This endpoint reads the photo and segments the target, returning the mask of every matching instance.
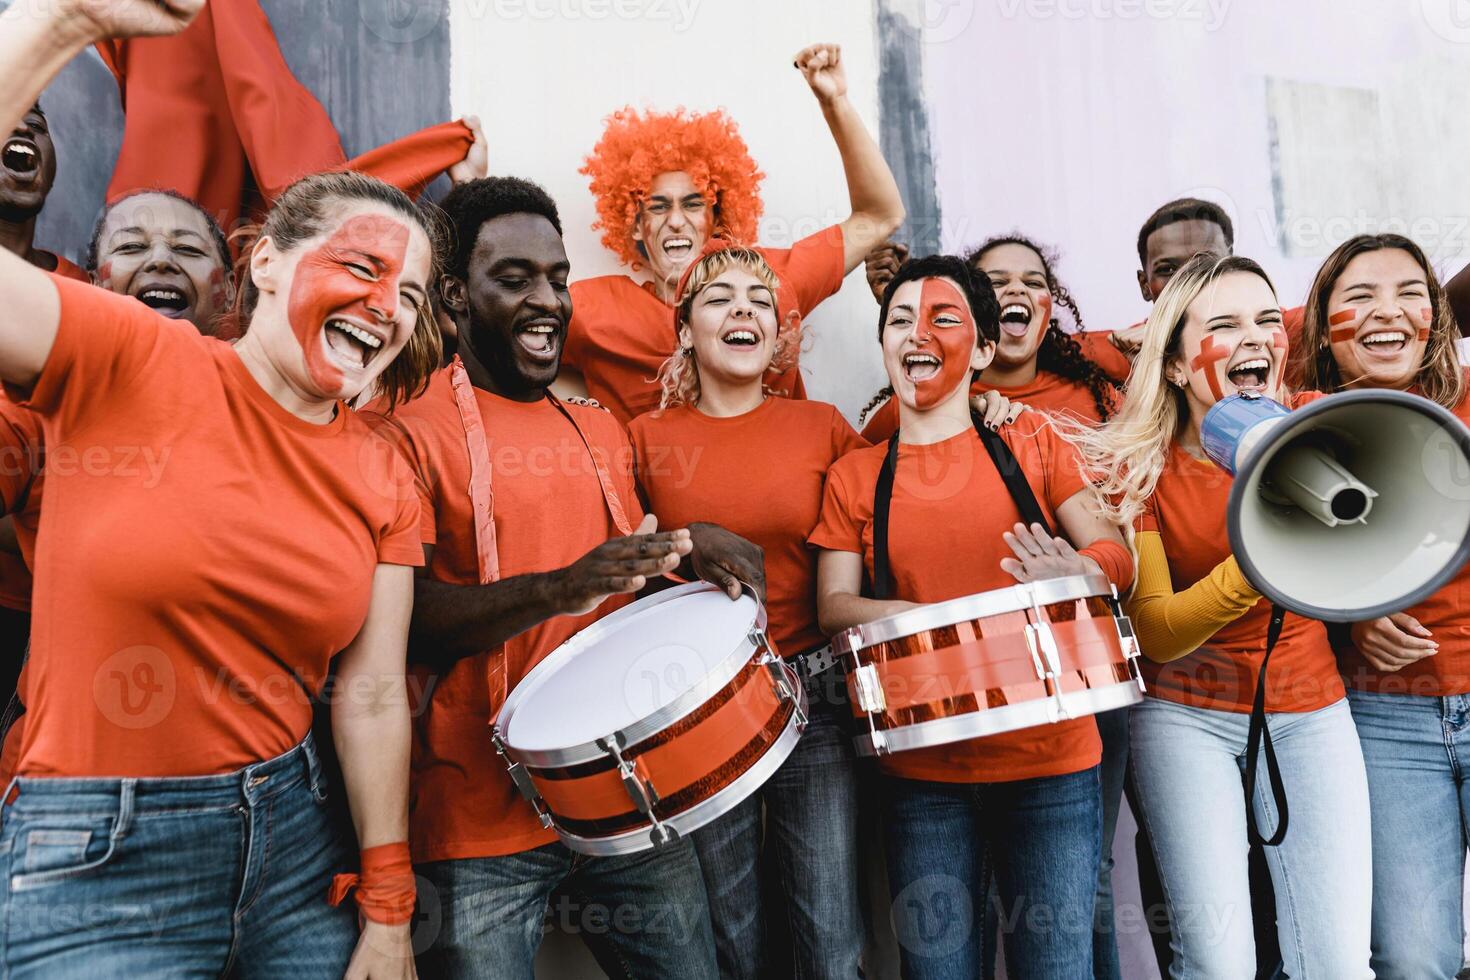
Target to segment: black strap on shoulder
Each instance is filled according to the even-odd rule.
[[[892,586],[888,544],[889,513],[898,457],[899,433],[895,432],[889,439],[886,455],[875,486],[873,527],[874,549],[872,598],[890,599]],[[972,420],[976,430],[1021,516],[1027,525],[1039,524],[1051,535],[1052,529],[1041,508],[1019,462],[1001,437],[986,426],[978,414],[972,413]]]
[[[1273,603],[1265,652],[1259,670],[1248,728],[1245,785],[1247,826],[1249,841],[1255,846],[1277,846],[1285,839],[1288,825],[1288,802],[1265,713],[1265,696],[1267,667],[1271,654],[1279,639],[1283,626],[1285,610]],[[1277,818],[1277,827],[1269,840],[1261,834],[1255,812],[1255,790],[1258,772],[1258,750],[1262,744]]]

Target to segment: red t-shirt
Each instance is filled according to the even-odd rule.
[[[556,616],[514,637],[499,648],[459,661],[432,687],[425,683],[430,672],[416,667],[411,693],[432,692],[427,705],[416,705],[409,841],[417,862],[506,855],[538,847],[557,839],[554,832],[542,828],[531,806],[519,794],[491,743],[489,727],[506,694],[538,662],[578,631],[629,602],[631,597],[618,595],[584,616]],[[476,389],[492,470],[493,511],[501,578],[563,568],[620,532],[612,520],[589,453],[577,431],[549,400],[520,403]],[[447,370],[437,371],[426,394],[400,408],[393,419],[403,448],[418,470],[423,507],[422,541],[435,547],[427,571],[435,580],[462,585],[479,584],[479,563],[466,439]],[[567,404],[590,443],[604,455],[627,518],[635,528],[642,517],[633,480],[632,450],[623,427],[605,410]],[[491,691],[490,670],[502,665],[504,682]]]
[[[1111,332],[1099,330],[1090,330],[1072,334],[1073,338],[1077,341],[1084,355],[1095,363],[1112,378],[1121,383],[1126,383],[1131,372],[1132,364],[1131,360],[1113,344],[1110,338]]]
[[[805,543],[819,517],[825,476],[832,463],[848,452],[866,445],[833,405],[821,402],[768,397],[757,409],[737,417],[714,418],[686,405],[640,416],[629,426],[638,464],[638,477],[651,513],[658,515],[661,527],[678,528],[700,520],[716,523],[764,548],[767,592],[768,633],[781,655],[793,656],[823,645],[827,640],[816,624],[816,555]]]
[[[1358,690],[1398,694],[1445,697],[1470,693],[1470,564],[1466,564],[1451,581],[1425,601],[1405,611],[1430,631],[1439,646],[1438,652],[1392,673],[1383,673],[1370,666],[1343,631],[1345,642],[1337,649],[1342,676],[1349,686]],[[1470,425],[1470,393],[1453,410],[1457,417]]]
[[[1001,387],[987,384],[981,380],[973,381],[970,391],[974,396],[994,389],[1010,400],[1023,403],[1028,409],[1050,414],[1064,414],[1080,421],[1096,424],[1101,421],[1092,392],[1087,386],[1045,371],[1038,371],[1031,383],[1013,387]],[[862,432],[863,438],[874,444],[885,441],[898,429],[899,415],[897,399],[890,397],[869,418]],[[1121,393],[1109,387],[1106,391],[1111,413],[1121,402]]]
[[[1182,591],[1201,579],[1230,555],[1226,513],[1233,478],[1210,462],[1197,459],[1171,442],[1166,468],[1136,525],[1139,531],[1157,531],[1162,538],[1174,591]],[[1251,711],[1270,618],[1270,603],[1262,599],[1249,612],[1217,631],[1208,642],[1190,655],[1162,664],[1145,657],[1139,659],[1149,695],[1196,707],[1239,712]],[[1288,612],[1268,670],[1267,711],[1304,712],[1328,706],[1345,696],[1325,630],[1320,623]]]
[[[27,404],[41,416],[46,448],[46,489],[36,556],[27,710],[18,771],[25,776],[163,777],[225,773],[286,752],[304,738],[313,720],[309,696],[319,691],[332,656],[352,642],[365,620],[377,564],[422,564],[417,536],[418,508],[408,467],[343,404],[331,423],[316,426],[287,412],[260,387],[233,349],[126,297],[52,275],[60,300],[60,323],[54,345]]]
[[[11,516],[22,556],[0,550],[0,606],[24,612],[31,609],[32,578],[29,564],[34,556],[34,535],[38,520],[43,448],[40,417],[0,394],[0,513]]]
[[[677,347],[673,307],[659,299],[649,284],[640,284],[622,274],[582,280],[571,285],[573,312],[562,354],[563,363],[582,372],[589,394],[625,424],[658,406],[661,392],[656,380],[659,370]],[[840,226],[831,226],[797,242],[791,249],[759,249],[778,278],[780,287],[777,298],[779,322],[784,329],[792,312],[805,318],[817,305],[840,288],[844,274],[844,247]],[[797,365],[783,373],[769,375],[766,380],[774,392],[797,398],[805,398],[805,385]]]
[[[1001,536],[1022,518],[977,433],[970,430],[929,446],[901,443],[890,508],[889,542],[894,598],[921,603],[935,603],[1016,584],[1000,566],[1001,559],[1012,554]],[[885,772],[906,778],[948,782],[1001,782],[1076,772],[1099,763],[1101,749],[1095,721],[1090,717],[885,756],[880,763]],[[834,464],[828,476],[820,519],[808,542],[814,547],[862,554],[869,576],[873,570],[873,496],[887,448],[882,444],[851,452]],[[1027,413],[1000,432],[1023,469],[1045,516],[1056,527],[1055,509],[1085,487],[1078,453],[1038,414]]]

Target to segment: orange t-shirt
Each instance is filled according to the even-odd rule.
[[[1093,394],[1087,386],[1045,371],[1038,371],[1031,383],[1013,387],[1001,387],[987,384],[982,380],[973,381],[970,391],[974,396],[994,389],[1010,400],[1023,403],[1029,409],[1050,414],[1064,414],[1080,421],[1096,424],[1101,421]],[[862,432],[862,437],[875,444],[886,440],[898,429],[899,413],[897,400],[891,396],[869,418]],[[1121,392],[1107,388],[1111,412],[1121,404]]]
[[[27,404],[41,416],[46,447],[46,488],[37,549],[27,707],[19,768],[21,776],[163,777],[220,774],[287,752],[304,738],[313,720],[309,696],[319,691],[332,656],[353,641],[365,619],[377,564],[422,564],[411,473],[401,459],[343,404],[330,424],[313,425],[287,412],[260,387],[233,349],[126,297],[52,275],[61,303],[57,338]]]
[[[1109,330],[1089,330],[1070,335],[1078,342],[1084,355],[1098,365],[1108,376],[1121,383],[1126,383],[1131,372],[1132,364],[1131,360],[1111,342]]]
[[[492,744],[489,727],[503,697],[535,665],[579,630],[628,603],[632,597],[617,595],[584,616],[556,616],[512,638],[501,647],[458,662],[431,688],[428,671],[415,666],[414,696],[431,691],[427,704],[416,705],[409,840],[415,862],[507,855],[556,841],[556,833],[542,828],[530,804],[520,796]],[[482,417],[492,471],[494,519],[501,578],[564,568],[619,532],[610,515],[589,452],[576,430],[550,401],[517,402],[476,389],[475,396]],[[437,371],[426,394],[400,408],[393,419],[404,450],[418,470],[422,500],[422,541],[435,547],[427,571],[435,580],[463,585],[480,583],[467,442],[446,369]],[[633,480],[632,450],[622,426],[606,411],[568,403],[588,441],[603,453],[627,518],[635,528],[642,517]],[[505,689],[491,692],[488,677],[493,658],[504,658]]]
[[[585,279],[571,285],[573,312],[563,350],[562,362],[582,372],[589,394],[625,424],[658,406],[661,392],[656,380],[659,370],[677,347],[673,307],[659,299],[649,284],[641,284],[622,274]],[[797,242],[791,249],[759,249],[779,279],[778,314],[783,330],[793,311],[803,317],[840,288],[844,275],[844,247],[840,226],[831,226]],[[766,379],[773,391],[797,398],[805,398],[805,387],[798,365]]]
[[[59,276],[85,283],[91,283],[91,276],[84,270],[59,254],[55,254],[56,268],[52,271]]]
[[[977,433],[971,430],[931,445],[900,444],[889,517],[889,558],[895,598],[921,603],[935,603],[1016,584],[1000,566],[1001,558],[1012,555],[1001,536],[1022,518]],[[880,763],[885,772],[906,778],[946,782],[1000,782],[1071,773],[1098,764],[1101,750],[1096,724],[1090,717],[884,756]],[[883,443],[845,455],[829,471],[820,520],[808,541],[814,547],[862,554],[869,577],[873,571],[873,495],[887,448]],[[1055,528],[1057,507],[1085,487],[1078,454],[1041,415],[1027,413],[1000,432],[1024,470],[1044,514]]]
[[[1138,531],[1157,531],[1161,536],[1174,590],[1183,590],[1203,578],[1230,554],[1226,515],[1233,479],[1224,470],[1198,459],[1171,443],[1164,471],[1136,526]],[[1219,630],[1197,651],[1166,664],[1143,657],[1139,660],[1149,695],[1196,707],[1239,712],[1250,712],[1270,618],[1270,603],[1262,598],[1249,612]],[[1268,673],[1267,710],[1274,712],[1305,712],[1328,706],[1345,695],[1322,623],[1288,612]]]
[[[768,633],[781,655],[794,656],[824,645],[827,639],[816,623],[816,555],[805,542],[818,520],[826,474],[833,462],[848,452],[866,445],[833,405],[821,402],[768,397],[758,408],[737,417],[714,418],[686,405],[638,417],[630,427],[640,482],[651,513],[658,515],[661,527],[677,528],[699,521],[714,522],[764,548],[767,589]]]
[[[1397,694],[1445,697],[1470,693],[1470,564],[1466,564],[1451,581],[1423,602],[1405,611],[1428,629],[1439,644],[1439,652],[1391,673],[1383,673],[1370,666],[1343,631],[1344,642],[1338,649],[1340,671],[1348,686],[1358,690]],[[1454,408],[1454,415],[1470,425],[1470,393]]]
[[[24,612],[31,609],[32,578],[29,564],[34,556],[34,533],[38,519],[43,447],[40,417],[0,394],[0,514],[11,515],[22,556],[0,550],[0,606]]]

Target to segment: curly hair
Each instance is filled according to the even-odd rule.
[[[1086,387],[1092,395],[1100,422],[1107,422],[1123,388],[1095,362],[1088,358],[1072,334],[1063,330],[1059,320],[1053,316],[1044,333],[1036,354],[1037,368]],[[1054,303],[1067,309],[1075,325],[1073,334],[1085,330],[1080,310],[1071,294],[1054,274],[1055,252],[1016,232],[989,238],[969,254],[967,262],[977,269],[984,255],[996,248],[1006,245],[1019,245],[1032,251],[1040,258]]]
[[[599,216],[592,229],[602,231],[601,243],[635,269],[641,266],[642,249],[631,237],[650,186],[660,173],[685,171],[714,208],[711,234],[739,241],[753,241],[763,208],[758,188],[765,176],[757,167],[733,120],[722,110],[693,114],[681,107],[667,114],[648,111],[640,114],[629,105],[609,115],[603,135],[578,172],[589,177]]]
[[[444,271],[462,280],[467,280],[470,259],[483,224],[499,216],[522,213],[537,215],[546,218],[560,237],[562,228],[556,203],[542,187],[528,180],[509,176],[493,176],[469,181],[456,186],[441,200],[439,207],[447,219],[452,237]]]

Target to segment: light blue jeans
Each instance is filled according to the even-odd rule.
[[[1388,980],[1451,980],[1460,968],[1463,956],[1463,882],[1466,854],[1466,821],[1470,819],[1470,787],[1462,760],[1470,755],[1470,695],[1442,697],[1349,691],[1349,700],[1365,756],[1373,821],[1373,859],[1372,964],[1377,976]]]
[[[1145,824],[1152,841],[1171,918],[1174,980],[1238,980],[1255,976],[1256,962],[1251,915],[1245,801],[1241,788],[1249,715],[1241,713],[1195,708],[1148,696],[1132,709],[1130,761]],[[1264,848],[1276,895],[1278,931],[1285,973],[1294,980],[1361,980],[1369,978],[1372,858],[1368,792],[1362,752],[1346,699],[1314,712],[1269,714],[1268,718],[1289,802],[1289,830],[1280,846]],[[1263,761],[1253,804],[1263,834],[1270,836],[1277,821]]]

